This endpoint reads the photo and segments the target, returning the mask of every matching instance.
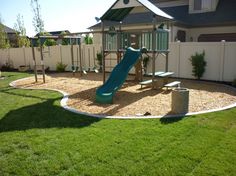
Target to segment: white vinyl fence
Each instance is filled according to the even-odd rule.
[[[43,50],[44,65],[50,69],[51,70],[56,70],[56,67],[57,63],[61,62],[67,65],[66,70],[71,72],[72,68],[72,59],[71,46],[52,46],[50,47],[44,47]],[[32,52],[32,48],[11,48],[9,49],[0,49],[0,66],[6,63],[11,63],[14,68],[17,68],[22,65],[29,65],[32,70],[34,67]],[[82,45],[81,48],[82,61],[82,65],[83,69],[93,68],[93,67],[97,66],[96,54],[101,51],[100,46],[92,45]],[[74,62],[75,66],[79,65],[80,61],[79,57],[80,53],[79,46],[75,45],[73,48]],[[36,60],[36,65],[41,65],[41,61],[40,52],[39,48],[36,47],[34,48]]]
[[[218,81],[233,81],[236,77],[236,42],[187,42],[183,43],[177,42],[170,43],[169,66],[169,71],[175,72],[174,76],[182,78],[194,78],[192,75],[192,66],[189,58],[197,52],[201,53],[205,50],[205,58],[207,62],[206,70],[204,74],[202,79]],[[66,70],[71,71],[72,62],[71,59],[71,46],[53,46],[51,47],[44,47],[44,64],[50,67],[50,70],[56,70],[56,66],[58,62],[62,62],[67,65]],[[21,65],[30,65],[31,69],[33,68],[32,53],[32,48],[11,48],[9,49],[0,49],[0,66],[7,62],[11,62],[16,69]],[[93,68],[93,67],[97,66],[96,54],[101,51],[101,45],[82,45],[81,48],[82,61],[82,65],[83,69]],[[106,65],[106,71],[111,71],[117,63],[116,58],[116,54],[112,54],[107,56]],[[161,71],[165,70],[165,58],[160,54],[156,60],[156,70]],[[73,51],[74,55],[75,65],[79,64],[79,46],[73,46]],[[38,49],[39,48],[35,48],[36,60],[37,64],[40,65],[40,53]],[[151,72],[151,62],[149,62],[148,67],[148,71]],[[130,73],[134,73],[134,69],[132,69]]]

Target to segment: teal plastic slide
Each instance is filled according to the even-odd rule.
[[[106,82],[100,87],[96,90],[96,102],[104,104],[111,103],[113,102],[113,97],[116,92],[122,85],[126,79],[130,70],[137,61],[139,58],[141,54],[141,49],[137,50],[130,47],[126,50],[126,51],[123,57],[123,58],[119,64],[115,66]]]

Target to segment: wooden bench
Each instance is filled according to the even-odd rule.
[[[146,80],[139,83],[141,86],[141,90],[143,85],[147,85],[152,83],[152,80]]]
[[[171,82],[167,84],[166,84],[163,86],[168,88],[167,89],[171,87],[177,87],[175,86],[180,87],[180,83],[182,82],[178,81],[174,81],[172,82]]]
[[[166,72],[159,71],[157,72],[156,73],[155,71],[154,76],[158,76],[165,73]],[[148,73],[145,75],[150,76],[154,75],[152,74],[154,73]]]
[[[164,72],[161,74],[156,76],[161,77],[168,77],[174,74],[174,72]]]
[[[174,72],[169,72],[157,71],[159,72],[155,72],[154,75],[154,76],[161,77],[166,77],[170,76],[174,74]],[[152,76],[154,74],[151,73],[149,73],[145,75],[149,76]]]
[[[170,76],[174,74],[174,72],[164,72],[164,73],[157,76],[159,79],[160,84],[161,82],[161,87],[165,87],[163,86],[169,82],[170,81],[168,81]]]
[[[180,84],[180,82],[178,83],[176,82],[169,85],[167,84],[168,82],[168,77],[174,74],[174,72],[168,72],[158,71],[160,72],[156,72],[154,73],[155,77],[163,78],[160,80],[162,81],[161,86],[162,87],[173,87],[179,84]],[[152,83],[152,80],[146,80],[139,83],[141,86],[141,90],[143,85],[147,85]],[[154,75],[151,73],[146,74],[149,76],[150,76]]]

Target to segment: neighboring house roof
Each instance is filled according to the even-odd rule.
[[[172,7],[161,8],[161,10],[174,17],[175,22],[178,24],[183,25],[187,27],[195,27],[208,26],[227,25],[236,24],[236,11],[235,9],[236,5],[236,1],[234,0],[220,0],[215,12],[211,12],[199,13],[189,14],[189,7],[188,5]],[[153,13],[149,12],[148,13],[130,14],[122,21],[124,25],[136,25],[141,24],[139,25],[151,24],[152,22],[152,18]],[[112,22],[108,22],[104,24],[108,26],[112,25],[116,25],[119,23]],[[101,25],[99,23],[95,25],[90,27],[90,29],[100,27]]]
[[[58,36],[59,35],[63,32],[70,34],[70,31],[68,30],[63,30],[59,31],[54,31],[46,32],[54,36]],[[38,33],[34,36],[39,36],[39,33]]]
[[[63,32],[70,34],[70,31],[68,30],[64,30],[60,31],[52,31],[47,33],[50,33],[52,35],[59,35]]]
[[[9,27],[4,25],[5,24],[0,24],[4,27],[4,31],[9,34],[11,33],[15,33],[17,32],[13,29]]]

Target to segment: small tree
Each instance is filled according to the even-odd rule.
[[[30,40],[27,38],[26,33],[26,28],[24,26],[24,22],[23,15],[22,17],[19,13],[17,16],[17,20],[15,24],[14,25],[14,29],[16,30],[16,34],[17,38],[18,47],[24,47],[22,46],[29,47],[30,45]]]
[[[207,64],[207,62],[205,60],[205,51],[203,51],[203,52],[199,54],[197,53],[196,52],[194,56],[193,54],[190,59],[191,63],[193,67],[192,74],[193,72],[193,76],[194,76],[198,79],[200,79],[203,75],[205,71],[205,67]]]

